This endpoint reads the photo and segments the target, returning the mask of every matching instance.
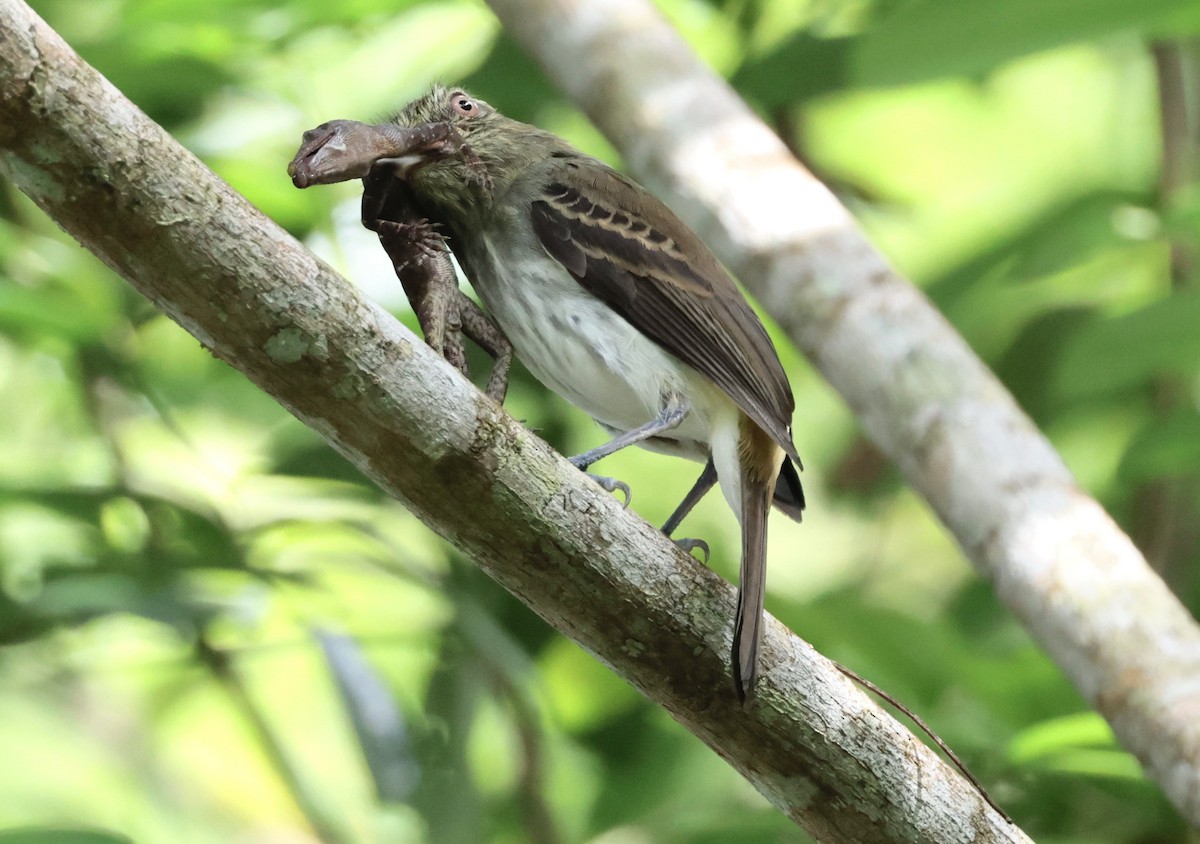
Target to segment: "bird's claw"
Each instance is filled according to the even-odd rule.
[[[585,455],[578,455],[567,458],[570,463],[576,468],[583,472],[607,492],[613,493],[619,490],[625,497],[623,507],[628,508],[632,497],[630,487],[625,483],[611,477],[598,475],[586,471],[592,463],[585,459]]]
[[[592,480],[598,484],[601,488],[610,493],[621,492],[624,497],[623,508],[628,508],[631,501],[631,491],[629,486],[625,483],[611,477],[598,475],[591,473],[586,473]]]
[[[692,551],[698,549],[702,551],[704,556],[703,561],[707,565],[710,558],[710,548],[705,540],[693,538],[683,538],[673,540],[674,544],[686,553],[690,555]]]
[[[610,477],[597,475],[588,472],[588,476],[592,478],[600,487],[610,493],[620,492],[624,497],[623,508],[628,508],[632,497],[630,487],[625,483],[621,481]]]

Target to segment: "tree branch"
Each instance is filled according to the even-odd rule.
[[[734,605],[733,588],[622,507],[479,392],[399,323],[356,291],[203,166],[87,65],[19,0],[0,0],[0,169],[62,226],[222,359],[237,367],[522,600],[624,677],[716,750],[783,810],[825,842],[1027,842],[1019,830],[1003,822],[956,773],[870,701],[807,645],[772,620],[767,623],[757,700],[748,710],[739,707],[726,672]]]
[[[835,197],[803,168],[726,83],[705,67],[647,0],[488,0],[508,30],[620,149],[633,171],[673,205],[742,280],[849,404],[874,440],[929,503],[985,577],[1190,822],[1200,826],[1200,628],[1103,509],[1081,489],[1052,447],[939,312],[873,248]]]

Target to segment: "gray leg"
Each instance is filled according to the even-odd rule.
[[[680,504],[662,528],[663,533],[669,537],[682,521],[715,484],[717,480],[717,476],[712,456],[710,455],[699,478]]]
[[[675,394],[668,398],[659,416],[643,425],[619,435],[603,445],[582,454],[569,458],[570,462],[583,472],[594,463],[624,448],[635,444],[677,427],[687,415],[689,409],[682,396]],[[631,499],[629,487],[625,484],[614,479],[589,473],[591,477],[610,493],[619,489],[626,495],[626,507]]]
[[[664,525],[662,531],[669,538],[680,523],[694,507],[711,489],[718,480],[713,459],[710,454],[699,478]],[[704,557],[706,564],[710,555],[709,548],[705,540],[687,538],[675,540],[675,544],[688,553],[698,548],[704,552]]]
[[[677,427],[687,415],[689,408],[682,397],[676,394],[669,397],[659,416],[643,425],[619,435],[605,444],[582,454],[569,458],[578,469],[585,470],[596,462],[624,448],[635,444]]]

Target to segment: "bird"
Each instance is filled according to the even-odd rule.
[[[529,371],[548,388],[595,419],[612,439],[569,460],[582,471],[625,446],[636,445],[705,463],[701,476],[663,529],[668,535],[715,482],[741,524],[741,560],[730,662],[734,689],[743,706],[752,698],[756,685],[765,596],[767,519],[772,503],[798,521],[805,506],[791,424],[796,405],[789,381],[767,331],[735,283],[703,241],[656,196],[630,178],[551,133],[510,118],[464,89],[438,84],[377,126],[340,120],[311,130],[288,170],[298,187],[386,171],[401,183],[416,212],[436,224],[479,297]],[[614,479],[593,475],[607,489],[628,488]]]

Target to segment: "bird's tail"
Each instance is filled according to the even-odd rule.
[[[767,520],[784,453],[765,431],[743,414],[739,422],[738,452],[742,549],[737,610],[732,651],[732,665],[736,692],[744,704],[752,695],[757,674],[757,656],[763,623],[766,565]]]

